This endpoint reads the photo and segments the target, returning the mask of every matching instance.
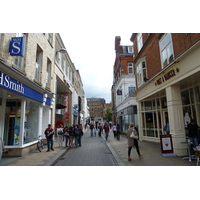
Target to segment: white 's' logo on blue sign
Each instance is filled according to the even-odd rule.
[[[24,56],[25,39],[24,37],[14,37],[12,38],[11,38],[9,50],[11,56]]]

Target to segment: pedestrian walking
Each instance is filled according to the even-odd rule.
[[[90,125],[91,137],[93,136],[93,132],[94,126],[92,123]]]
[[[118,141],[119,139],[120,141],[121,130],[120,129],[120,125],[118,123],[116,126],[117,132],[116,133],[117,137],[116,135]]]
[[[60,124],[57,129],[58,139],[59,148],[60,147],[62,147],[63,141],[63,136],[64,134],[63,130],[63,126]]]
[[[79,133],[78,134],[78,147],[81,147],[81,141],[83,134],[82,126],[80,123],[78,126]]]
[[[69,146],[72,147],[73,145],[74,135],[73,131],[73,127],[71,125],[69,128]]]
[[[138,140],[130,137],[130,136],[132,132],[136,133],[135,136],[137,133],[137,132],[134,126],[134,123],[131,123],[127,132],[127,136],[128,152],[128,161],[131,161],[132,159],[130,157],[132,147],[135,147],[137,151],[139,158],[140,158],[144,155],[140,154],[140,152],[138,144]]]
[[[75,142],[75,146],[77,149],[78,145],[78,140],[79,132],[78,125],[75,125],[73,129],[73,131]]]
[[[70,139],[69,130],[68,126],[65,126],[64,130],[65,142],[65,147],[68,147],[68,144],[70,140],[68,139]]]
[[[99,122],[98,131],[99,137],[101,137],[101,133],[103,128],[102,127],[102,126]]]
[[[103,127],[103,128],[105,132],[105,138],[107,141],[108,138],[110,129],[109,128],[109,124],[107,123],[105,123]]]
[[[50,150],[50,148],[53,152],[54,151],[53,146],[53,138],[54,132],[52,126],[51,128],[51,124],[48,124],[48,128],[46,128],[45,133],[45,134],[47,141],[47,148],[48,146],[47,152],[51,151]]]
[[[117,127],[115,123],[112,128],[112,129],[114,136],[115,138],[116,136],[117,131],[116,127]]]

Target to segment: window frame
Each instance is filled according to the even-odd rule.
[[[136,71],[137,85],[139,87],[145,83],[145,81],[146,83],[145,78],[147,79],[148,75],[147,77],[147,69],[146,60],[145,59],[141,60],[138,64],[137,66],[136,64]],[[143,63],[145,63],[145,68],[143,68]],[[145,72],[145,77],[144,75]]]
[[[47,63],[46,76],[46,87],[49,88],[50,88],[51,82],[51,72],[52,62],[48,59],[47,58]]]
[[[127,46],[128,53],[133,53],[133,46]]]
[[[133,75],[134,74],[133,69],[133,63],[131,62],[129,62],[127,63],[128,67],[128,73],[129,75]],[[129,69],[133,70],[132,71],[132,73],[130,73]],[[130,66],[130,64],[131,64],[131,65]]]
[[[160,39],[159,43],[160,53],[161,63],[162,69],[169,65],[174,59],[174,54],[173,43],[171,33],[165,33],[161,39]],[[163,40],[167,40],[166,39],[169,34],[169,37],[170,41],[166,43],[166,45],[164,47],[163,49],[161,42],[162,44]],[[173,56],[171,62],[170,59],[171,55],[169,58],[168,52],[169,54],[168,48],[171,47],[172,55]],[[166,57],[167,61],[166,65],[164,64],[163,57],[164,52],[166,52]]]
[[[137,42],[138,48],[138,52],[142,49],[143,45],[142,33],[138,33],[137,36]]]

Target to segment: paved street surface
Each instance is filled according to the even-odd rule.
[[[140,152],[144,155],[143,158],[138,158],[137,154],[136,149],[132,148],[131,155],[132,161],[127,161],[127,140],[125,135],[122,135],[120,140],[116,140],[113,136],[112,132],[109,133],[109,137],[107,141],[105,139],[103,134],[102,137],[90,137],[90,133],[91,132],[87,131],[82,138],[82,147],[74,148],[76,147],[68,148],[62,147],[58,147],[58,143],[54,142],[54,151],[46,152],[46,147],[41,153],[37,150],[22,157],[18,158],[9,158],[3,157],[0,161],[0,166],[53,166],[51,165],[60,166],[117,166],[115,165],[122,166],[196,166],[196,160],[192,160],[190,163],[189,160],[185,160],[178,156],[172,157],[163,157],[161,153],[161,148],[159,143],[139,141]]]
[[[54,165],[57,166],[116,166],[117,164],[114,157],[109,149],[106,144],[106,142],[102,137],[96,136],[91,137],[89,132],[86,132],[82,138],[82,146],[77,148],[73,147],[65,154],[59,159],[57,161]]]

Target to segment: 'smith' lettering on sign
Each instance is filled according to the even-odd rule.
[[[0,86],[2,86],[8,89],[18,92],[22,94],[24,94],[24,89],[23,84],[17,81],[12,81],[10,77],[1,72],[0,77]]]
[[[179,68],[176,68],[176,70],[174,69],[171,70],[156,80],[155,81],[155,86],[159,85],[168,80],[175,76],[177,72],[178,73],[179,72]]]

